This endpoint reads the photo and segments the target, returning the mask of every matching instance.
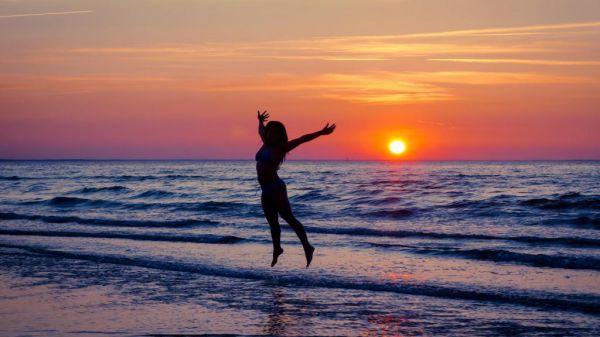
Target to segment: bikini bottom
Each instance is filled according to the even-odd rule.
[[[273,180],[265,184],[261,184],[261,187],[263,194],[270,194],[275,191],[281,188],[281,187],[286,188],[286,186],[283,180],[278,177]]]

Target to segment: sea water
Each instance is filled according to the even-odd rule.
[[[281,219],[284,252],[275,268],[270,267],[272,247],[268,225],[263,217],[254,161],[0,161],[0,335],[61,336],[65,335],[238,334],[250,335],[429,336],[600,336],[600,161],[463,162],[360,162],[286,161],[279,174],[286,183],[292,208],[316,249],[313,263],[307,270],[302,249],[292,229]]]

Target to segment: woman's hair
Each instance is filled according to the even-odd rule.
[[[282,123],[278,121],[269,121],[265,127],[265,135],[267,135],[269,131],[270,130],[275,129],[279,131],[280,138],[276,140],[277,141],[273,144],[268,144],[274,146],[280,145],[288,142],[288,137],[286,129],[283,123]],[[277,164],[279,165],[285,160],[286,154],[283,154],[281,161]]]
[[[277,141],[275,144],[270,144],[273,145],[278,145],[286,143],[288,139],[287,133],[284,124],[278,121],[271,121],[269,122],[268,122],[265,128],[265,134],[266,134],[272,129],[277,129],[279,132],[281,137]]]

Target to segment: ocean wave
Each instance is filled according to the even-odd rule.
[[[99,179],[109,179],[116,182],[129,182],[134,181],[134,182],[150,180],[154,180],[159,178],[159,176],[149,175],[142,175],[138,176],[132,175],[122,175],[118,176],[97,176],[92,178]]]
[[[305,226],[307,230],[314,233],[343,235],[358,236],[389,237],[392,238],[405,238],[410,237],[440,239],[467,240],[484,240],[513,241],[535,245],[540,245],[544,244],[565,246],[583,248],[600,248],[600,240],[587,238],[565,237],[543,237],[521,236],[497,236],[481,234],[442,233],[399,230],[384,230],[360,227],[346,228],[332,228]]]
[[[600,218],[595,218],[587,216],[581,216],[572,220],[573,223],[577,225],[581,225],[583,226],[596,228],[600,228]]]
[[[160,207],[160,208],[168,206],[168,204],[137,203],[132,203],[117,201],[102,199],[95,199],[67,196],[59,196],[49,199],[17,202],[21,205],[44,205],[61,208],[85,207],[117,209],[129,209],[142,210],[149,209],[153,207]]]
[[[147,198],[158,199],[163,198],[170,197],[175,195],[175,193],[167,191],[161,190],[147,190],[137,195],[132,197],[133,198]]]
[[[47,184],[43,183],[35,183],[30,185],[24,190],[27,192],[36,192],[49,190],[49,186]]]
[[[26,179],[25,177],[13,176],[0,176],[0,180],[13,181],[24,179]]]
[[[365,212],[364,215],[371,216],[379,217],[396,218],[403,218],[408,217],[414,214],[415,213],[413,210],[400,208],[398,209],[384,209],[373,211]]]
[[[70,180],[74,179],[97,180],[109,180],[119,182],[134,182],[151,180],[172,179],[206,179],[208,176],[200,175],[191,175],[171,174],[166,175],[119,175],[115,176],[111,175],[88,175],[66,176],[51,176],[39,177],[17,176],[0,176],[0,180],[26,180],[41,179],[45,180],[52,179],[52,180],[59,179],[63,179]]]
[[[351,206],[344,207],[340,211],[341,214],[363,217],[368,219],[375,218],[390,218],[394,219],[401,218],[405,218],[413,215],[418,211],[417,208],[395,207],[393,206],[383,207],[384,203],[393,203],[397,200],[391,197],[378,199],[371,197],[352,198]],[[382,203],[377,200],[383,200],[385,201]]]
[[[22,205],[45,205],[62,208],[73,207],[87,207],[117,209],[142,210],[159,209],[176,211],[204,212],[211,213],[233,213],[237,214],[242,213],[251,216],[263,216],[260,204],[254,203],[246,203],[229,201],[179,202],[152,202],[124,201],[117,201],[102,199],[95,199],[66,196],[60,196],[49,199],[18,202]],[[153,190],[144,196],[148,200],[168,197],[170,192]],[[131,198],[143,198],[138,195]]]
[[[511,201],[516,200],[513,196],[505,195],[499,195],[489,198],[472,200],[474,199],[468,199],[458,200],[442,206],[443,208],[460,209],[467,208],[471,209],[494,208],[499,208],[504,206]]]
[[[520,236],[515,237],[506,237],[505,240],[514,241],[536,245],[540,245],[544,244],[566,246],[566,247],[587,248],[600,248],[600,240],[596,239],[585,238],[575,237],[542,237]]]
[[[330,194],[324,194],[317,190],[313,190],[309,192],[304,194],[299,195],[295,195],[291,197],[290,198],[291,201],[307,201],[320,200],[318,201],[335,199],[337,198]]]
[[[600,229],[600,218],[595,217],[592,215],[582,215],[578,216],[563,216],[547,219],[530,221],[532,225],[537,225],[539,224],[552,226],[557,225],[565,225],[578,228],[593,229]]]
[[[24,202],[24,204],[46,204],[59,207],[71,207],[83,205],[87,206],[106,207],[117,207],[123,205],[119,202],[116,202],[108,200],[96,199],[92,199],[76,197],[63,196],[59,196],[48,200]]]
[[[263,214],[260,204],[252,203],[245,203],[229,201],[228,202],[216,201],[207,201],[203,202],[181,202],[163,205],[169,207],[176,211],[199,211],[221,213],[227,213],[234,212],[237,214],[241,212],[246,215],[255,217],[264,215]]]
[[[164,176],[161,178],[174,179],[206,179],[207,177],[208,176],[200,175],[190,175],[174,174],[171,174]]]
[[[551,198],[537,198],[523,199],[513,195],[499,195],[488,198],[478,199],[463,199],[440,205],[442,209],[455,210],[461,212],[468,212],[468,216],[475,216],[522,215],[529,216],[539,214],[539,210],[552,211],[573,211],[600,210],[600,196],[594,195],[583,195],[579,193],[567,193]],[[595,219],[583,215],[574,221],[566,221],[571,225],[576,225],[599,228],[600,222]],[[426,210],[435,211],[435,208]]]
[[[582,257],[558,255],[535,254],[519,253],[505,250],[487,249],[470,249],[466,250],[444,249],[414,249],[410,251],[419,254],[447,255],[461,257],[469,259],[499,262],[504,262],[527,265],[538,267],[593,270],[600,270],[600,259],[592,257]]]
[[[114,185],[116,186],[96,187],[85,187],[79,190],[74,191],[73,193],[87,194],[101,192],[109,191],[110,192],[124,192],[129,190],[127,187],[119,185]]]
[[[366,196],[355,198],[350,202],[351,205],[356,206],[370,205],[371,206],[377,206],[389,204],[394,204],[404,200],[406,200],[401,198],[392,196],[382,197],[376,197],[372,195],[368,195],[370,196]]]
[[[114,233],[105,232],[101,233],[66,231],[47,231],[25,230],[6,230],[0,229],[0,235],[42,236],[51,237],[72,237],[95,238],[120,239],[125,239],[143,241],[179,242],[192,243],[225,244],[235,244],[246,239],[234,236],[205,234],[197,235],[179,235],[157,234]]]
[[[332,276],[323,277],[318,275],[285,273],[285,275],[279,275],[259,270],[219,265],[181,262],[150,259],[146,257],[134,257],[118,255],[107,255],[87,253],[78,253],[33,246],[10,244],[0,244],[0,248],[21,249],[27,252],[57,258],[91,261],[95,263],[105,263],[163,270],[194,273],[203,275],[262,281],[282,286],[307,287],[342,289],[398,293],[461,300],[469,300],[491,302],[495,302],[582,312],[594,314],[600,313],[600,298],[594,295],[584,296],[565,295],[540,291],[527,291],[507,288],[503,289],[486,288],[476,289],[469,287],[439,285],[425,282],[403,283],[365,278]]]
[[[547,210],[581,209],[600,209],[600,196],[596,195],[585,195],[575,192],[564,193],[553,198],[534,198],[521,201],[521,205],[533,207],[540,209]]]
[[[170,179],[174,180],[197,179],[205,179],[208,177],[201,175],[190,175],[172,174],[167,175],[122,175],[114,177],[108,176],[97,176],[93,178],[105,178],[116,181],[121,182],[129,182],[133,181],[134,182],[152,180],[157,180]]]
[[[124,227],[165,227],[169,228],[176,227],[186,227],[198,225],[214,225],[219,223],[213,220],[197,219],[167,220],[166,221],[148,220],[125,220],[111,219],[89,218],[84,218],[73,216],[36,215],[30,215],[14,213],[10,212],[11,213],[0,213],[0,220],[23,220],[42,221],[48,223],[75,223],[87,225]]]

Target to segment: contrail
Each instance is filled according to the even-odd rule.
[[[90,13],[94,11],[90,10],[83,10],[81,11],[74,11],[54,12],[40,13],[20,14],[4,15],[0,15],[0,18],[4,18],[23,17],[37,16],[58,15],[64,15],[73,14]]]

